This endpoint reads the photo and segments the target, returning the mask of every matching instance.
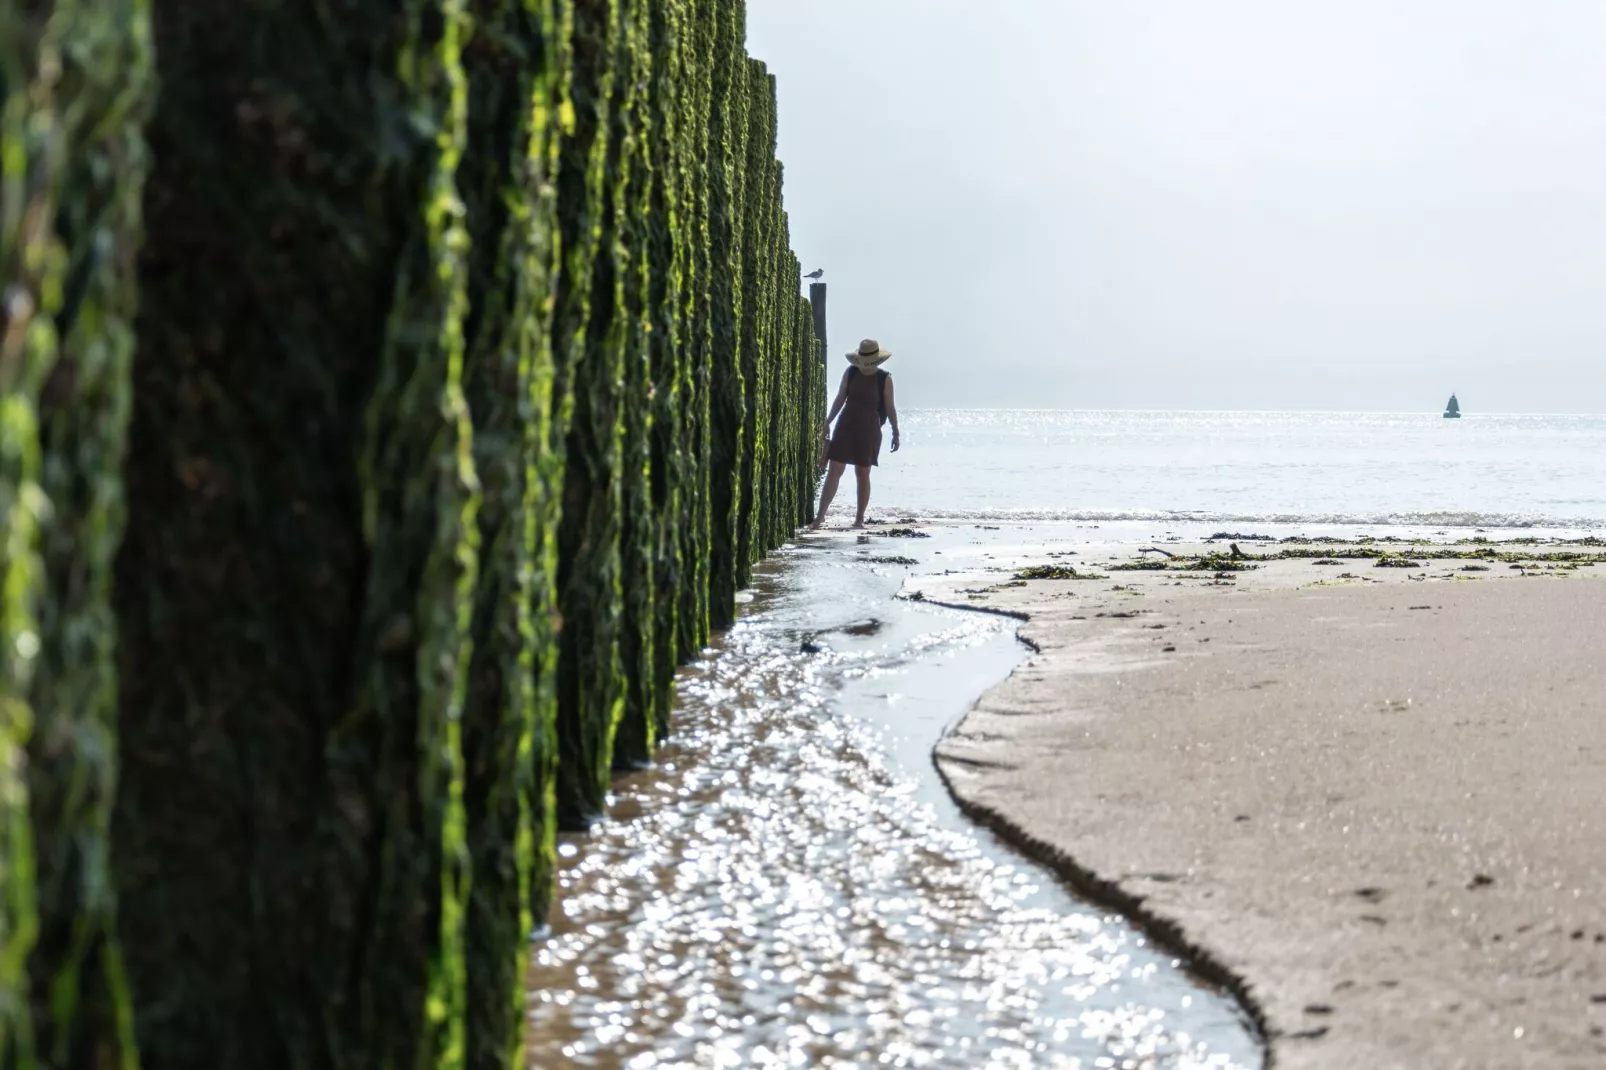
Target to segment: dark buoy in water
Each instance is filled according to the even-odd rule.
[[[1446,419],[1457,419],[1461,418],[1461,414],[1457,398],[1452,393],[1442,417]]]

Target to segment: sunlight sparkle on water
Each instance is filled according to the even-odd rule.
[[[675,736],[656,770],[623,778],[616,788],[615,815],[586,838],[560,847],[560,903],[550,936],[538,942],[529,976],[528,1064],[535,1067],[1117,1067],[1213,1070],[1239,1065],[1193,1039],[1176,1017],[1187,1005],[1170,995],[1171,1014],[1144,998],[1158,971],[1176,988],[1178,973],[1124,925],[1090,910],[1047,910],[1032,903],[1046,877],[1034,868],[994,864],[971,830],[946,827],[915,796],[912,777],[892,768],[876,729],[835,707],[843,682],[996,636],[1004,624],[967,615],[933,616],[933,626],[907,645],[800,655],[796,616],[784,616],[792,592],[762,591],[750,614],[680,680]]]

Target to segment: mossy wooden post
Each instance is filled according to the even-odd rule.
[[[463,928],[468,869],[460,731],[478,557],[477,486],[462,380],[467,238],[456,179],[466,131],[467,88],[460,52],[468,18],[456,1],[346,4],[337,28],[290,8],[199,2],[155,7],[155,46],[165,74],[155,118],[128,464],[129,518],[116,580],[122,769],[113,829],[120,918],[144,1065],[166,1067],[462,1066],[466,991]]]
[[[785,309],[779,326],[786,355],[783,370],[783,378],[785,397],[784,416],[785,456],[775,472],[780,498],[775,516],[784,542],[792,537],[798,524],[798,474],[808,462],[804,452],[806,438],[805,421],[801,414],[801,370],[799,354],[798,313],[802,299],[799,287],[793,286],[787,290],[784,299]],[[803,270],[795,255],[790,254],[789,233],[785,272],[795,279]]]
[[[813,459],[809,454],[808,422],[803,411],[803,363],[805,351],[798,330],[803,299],[799,288],[795,283],[788,288],[786,313],[782,327],[786,339],[787,425],[788,457],[778,476],[784,487],[783,510],[780,515],[788,540],[802,523],[800,511],[799,477],[812,465]],[[787,232],[788,253],[786,275],[789,281],[797,279],[802,273],[802,266],[795,254],[790,254],[790,229],[788,225]]]
[[[625,30],[618,78],[628,88],[620,103],[621,187],[615,222],[618,269],[617,309],[608,345],[618,353],[623,373],[620,412],[620,462],[619,469],[621,618],[618,643],[625,687],[622,713],[611,750],[615,769],[640,769],[649,765],[657,738],[656,602],[660,519],[654,502],[652,459],[656,410],[653,361],[648,346],[649,251],[653,232],[664,227],[664,221],[652,218],[654,171],[651,155],[667,147],[667,137],[652,124],[657,88],[653,68],[653,30],[646,0],[623,0],[622,22]]]
[[[780,196],[781,166],[775,155],[777,114],[773,75],[762,75],[761,88],[769,103],[768,185],[765,200],[767,204],[766,285],[767,310],[763,321],[765,361],[762,384],[761,433],[765,442],[760,473],[762,500],[758,513],[756,561],[781,544],[775,512],[780,502],[775,474],[785,458],[789,442],[782,437],[785,402],[781,389],[785,356],[784,337],[780,329],[786,306],[786,281],[784,277],[788,250],[784,244],[785,217]]]
[[[764,312],[759,324],[761,334],[759,350],[762,359],[756,390],[758,400],[755,406],[756,437],[763,445],[755,453],[754,481],[757,495],[752,526],[753,544],[749,572],[775,546],[773,510],[777,501],[773,485],[773,471],[784,447],[776,434],[776,420],[784,402],[778,392],[778,376],[782,357],[776,327],[782,299],[778,279],[781,263],[779,240],[781,217],[779,198],[775,195],[779,164],[774,158],[772,111],[771,138],[765,171],[764,218]],[[761,74],[759,84],[767,97],[769,77]]]
[[[550,310],[556,199],[554,182],[569,46],[561,31],[569,16],[567,0],[518,3],[476,0],[477,29],[463,58],[469,75],[468,144],[459,179],[471,238],[469,279],[473,300],[468,321],[465,387],[474,424],[475,463],[483,488],[479,522],[481,561],[473,622],[473,652],[463,714],[466,826],[474,873],[465,937],[468,970],[466,1064],[480,1070],[518,1065],[526,996],[522,982],[531,929],[544,921],[552,891],[555,819],[553,796],[556,761],[555,658],[556,530],[563,469],[550,444],[554,412]]]
[[[821,346],[814,333],[815,314],[811,298],[800,301],[795,329],[798,340],[797,361],[800,379],[797,406],[797,414],[801,429],[800,455],[796,468],[797,490],[796,524],[805,525],[812,521],[814,510],[814,495],[820,476],[816,466],[819,453],[819,435],[824,415],[819,406],[823,405],[824,383],[824,367],[817,355]]]
[[[715,0],[715,37],[712,54],[713,76],[710,128],[710,239],[712,264],[710,382],[710,550],[709,616],[711,628],[722,629],[733,623],[739,572],[740,504],[738,485],[744,448],[745,390],[741,364],[741,333],[744,311],[745,250],[743,244],[744,201],[749,102],[745,50],[745,5],[742,0]]]
[[[770,376],[771,405],[769,438],[772,444],[765,475],[766,499],[764,518],[766,552],[782,545],[792,536],[790,490],[792,481],[790,477],[796,457],[793,423],[795,400],[793,396],[791,335],[798,289],[787,281],[797,278],[798,268],[790,250],[787,220],[780,201],[781,169],[777,166],[775,209],[777,223],[772,252],[776,262],[774,295],[776,306],[770,327],[773,358]]]
[[[771,358],[768,390],[770,397],[768,438],[772,446],[767,454],[764,480],[766,499],[763,520],[765,553],[784,544],[792,534],[788,491],[791,482],[782,473],[790,473],[794,458],[791,418],[793,407],[790,372],[792,311],[797,297],[797,287],[794,282],[799,272],[790,249],[787,217],[782,205],[783,168],[778,162],[774,168],[772,207],[774,222],[771,250],[773,265],[772,297],[774,308],[769,324]],[[774,78],[770,79],[772,97],[774,92]]]
[[[381,783],[382,837],[378,885],[367,897],[371,922],[399,943],[374,956],[377,968],[406,978],[422,970],[424,1020],[417,1036],[394,1035],[395,1021],[364,1023],[365,1054],[441,1067],[461,1067],[465,1059],[467,985],[464,936],[472,869],[466,832],[461,724],[472,647],[471,630],[478,575],[480,486],[475,468],[471,419],[462,386],[470,240],[456,177],[467,139],[468,86],[460,50],[470,27],[465,0],[412,0],[397,65],[404,97],[433,123],[432,151],[421,168],[423,225],[413,230],[399,266],[376,388],[368,401],[359,470],[369,574],[359,650],[372,660],[368,678],[358,686],[358,710],[377,719],[396,718],[398,700],[413,703],[412,724],[375,725],[380,741],[398,728],[411,729],[396,742],[418,748],[410,783]],[[408,620],[417,644],[405,660],[393,657],[383,637]],[[358,776],[371,775],[367,754],[352,755]],[[401,193],[409,205],[417,194],[409,182]]]
[[[814,361],[809,339],[804,329],[809,313],[808,300],[799,293],[793,305],[789,327],[792,340],[792,370],[793,380],[791,412],[796,425],[794,429],[794,454],[791,468],[787,475],[791,483],[790,495],[791,523],[798,526],[806,525],[809,519],[815,444],[812,432],[810,407],[808,403],[810,379],[809,368]]]
[[[771,503],[766,515],[770,530],[769,543],[772,548],[783,545],[793,534],[792,489],[797,450],[794,428],[795,412],[793,354],[795,316],[798,288],[781,285],[778,289],[778,307],[773,326],[777,358],[774,376],[777,400],[772,412],[772,439],[778,444],[768,477]],[[786,217],[782,212],[778,277],[784,284],[789,273],[795,279],[798,268],[786,242]]]
[[[686,251],[684,258],[685,282],[680,317],[688,393],[683,409],[688,423],[685,433],[687,478],[683,488],[688,500],[686,538],[681,551],[684,568],[680,599],[678,637],[679,659],[690,660],[706,646],[710,634],[711,546],[711,405],[712,303],[711,206],[713,69],[721,0],[686,0],[687,9],[681,41],[683,58],[679,106],[685,116],[682,138]]]
[[[651,444],[652,510],[658,524],[653,573],[654,626],[651,663],[652,718],[655,740],[661,742],[669,733],[675,674],[684,644],[681,629],[693,500],[688,461],[694,391],[689,347],[690,325],[683,317],[690,254],[690,221],[687,209],[688,116],[681,85],[689,76],[689,64],[694,61],[685,42],[692,12],[688,0],[654,0],[649,9],[651,75],[650,199],[644,219],[649,265],[647,307],[653,402]]]
[[[815,359],[809,370],[810,391],[806,394],[811,437],[816,444],[825,424],[830,386],[828,353],[829,345],[827,328],[828,288],[824,282],[814,282],[809,285],[809,308]],[[817,471],[810,480],[806,519],[812,519],[813,502],[819,486],[820,477]]]
[[[558,140],[557,185],[557,258],[559,265],[555,287],[551,345],[553,358],[551,451],[563,467],[566,486],[568,443],[574,415],[574,395],[581,373],[589,327],[593,269],[600,245],[599,222],[608,190],[605,181],[618,14],[614,0],[573,0],[568,28],[566,77],[560,107],[562,131]],[[587,788],[607,773],[588,752],[577,703],[578,681],[574,676],[577,653],[569,648],[563,623],[570,583],[572,555],[560,514],[556,559],[558,578],[556,619],[559,629],[557,712],[558,757],[555,793],[559,826],[584,825],[587,817]]]
[[[764,64],[746,58],[742,72],[749,102],[744,171],[744,197],[740,219],[743,256],[739,287],[742,297],[738,351],[742,417],[736,481],[736,586],[743,589],[751,583],[751,566],[762,551],[760,543],[762,476],[767,458],[769,340],[766,321],[771,310],[771,172],[774,160],[774,116]]]
[[[584,188],[584,200],[559,207],[565,224],[588,230],[593,256],[562,285],[587,290],[584,300],[560,291],[554,345],[572,344],[571,416],[564,451],[566,470],[559,540],[560,644],[558,682],[559,763],[557,796],[561,828],[582,829],[603,812],[612,766],[612,744],[625,699],[619,655],[621,593],[619,573],[622,355],[612,336],[622,288],[617,226],[628,184],[627,115],[614,99],[630,90],[618,85],[622,52],[628,52],[620,7],[636,0],[575,0],[573,97],[577,116],[575,142],[584,141],[584,155],[565,152],[559,186],[577,180]],[[582,251],[566,253],[567,265]]]
[[[0,5],[0,141],[5,161],[5,209],[0,218],[0,571],[4,577],[0,670],[0,1066],[127,1066],[135,1063],[130,1003],[117,936],[108,840],[116,780],[115,675],[110,577],[124,518],[122,467],[126,438],[136,291],[133,263],[142,232],[140,200],[148,163],[142,129],[153,93],[148,12],[134,0]]]
[[[808,305],[799,288],[794,290],[787,325],[790,341],[790,361],[791,393],[789,405],[793,453],[789,467],[783,476],[788,482],[789,525],[794,529],[807,524],[810,504],[806,489],[814,468],[815,448],[808,403],[808,365],[812,358],[811,347],[803,331]],[[796,271],[801,275],[803,266],[794,255],[793,260]]]

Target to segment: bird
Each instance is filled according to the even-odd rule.
[[[818,280],[822,278],[824,274],[823,269],[818,269],[804,276],[804,277],[811,280]]]

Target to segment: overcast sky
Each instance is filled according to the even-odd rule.
[[[1437,410],[1453,388],[1469,411],[1606,412],[1606,2],[1591,0],[749,0],[749,49],[780,77],[782,155],[795,249],[830,282],[832,365],[865,335],[890,347],[902,405]]]

